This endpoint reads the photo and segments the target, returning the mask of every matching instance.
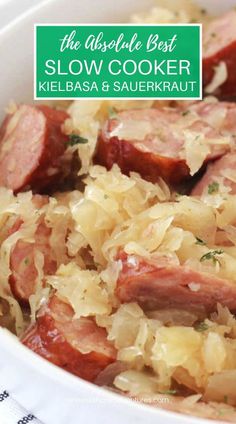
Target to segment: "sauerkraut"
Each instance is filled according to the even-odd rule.
[[[15,196],[3,187],[0,192],[1,198],[1,297],[9,302],[11,314],[16,319],[16,328],[19,335],[27,324],[20,306],[13,296],[8,283],[10,273],[9,256],[12,248],[18,239],[32,242],[39,216],[44,215],[47,223],[52,229],[51,248],[57,260],[58,270],[54,276],[43,276],[41,256],[34,258],[39,270],[38,279],[46,279],[46,287],[39,286],[35,294],[31,296],[30,303],[32,320],[42,304],[46,302],[52,290],[56,290],[59,297],[71,305],[77,318],[83,316],[94,316],[98,325],[107,329],[108,337],[118,350],[118,360],[126,363],[132,372],[125,371],[115,378],[114,385],[132,396],[171,392],[174,382],[202,395],[203,400],[223,402],[226,395],[230,404],[236,403],[234,385],[228,383],[236,368],[236,321],[227,309],[218,305],[218,312],[204,320],[199,327],[197,315],[179,310],[161,310],[147,314],[135,303],[120,305],[116,297],[115,286],[122,264],[115,256],[120,249],[130,254],[150,258],[167,255],[178,264],[191,264],[192,268],[210,272],[235,282],[236,257],[235,238],[230,228],[234,229],[235,196],[223,194],[219,207],[209,205],[208,198],[197,199],[186,196],[175,196],[161,179],[158,185],[142,180],[138,174],[122,175],[116,165],[110,172],[99,166],[91,166],[85,181],[84,192],[75,191],[50,198],[48,203],[39,209],[35,207],[31,192]],[[209,261],[201,262],[199,258],[218,247],[217,240],[219,230],[223,238],[232,242],[231,248],[224,246],[219,262]],[[15,217],[24,219],[25,226],[6,238],[5,231]],[[190,288],[194,291],[199,290],[194,282]],[[62,243],[67,233],[66,245]],[[90,253],[86,257],[85,250]]]

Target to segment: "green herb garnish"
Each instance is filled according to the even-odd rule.
[[[225,252],[221,249],[218,250],[210,251],[202,256],[200,259],[200,262],[203,262],[207,260],[212,260],[215,265],[218,262],[220,265],[220,262],[218,258],[215,256],[223,254]]]
[[[195,328],[195,330],[199,332],[203,332],[209,329],[209,326],[204,322],[202,322],[198,324]]]
[[[182,116],[187,116],[190,112],[191,111],[187,110],[183,112],[182,111]]]
[[[221,416],[222,416],[228,413],[229,412],[228,409],[221,409],[218,411],[218,415]]]
[[[108,113],[110,118],[112,118],[116,117],[117,113],[115,109],[111,106],[108,108]]]
[[[228,396],[226,395],[224,395],[224,401],[227,405],[228,401]]]
[[[206,245],[206,242],[201,239],[197,237],[196,236],[196,240],[195,244],[198,245],[204,245],[202,246]]]
[[[29,259],[27,256],[24,260],[24,264],[27,265],[29,264]]]
[[[79,144],[84,144],[88,143],[88,139],[85,138],[80,136],[81,135],[74,134],[70,134],[69,137],[68,146],[73,146]]]
[[[170,390],[172,389],[160,392],[160,394],[170,395],[174,395],[178,392],[175,390]]]
[[[219,190],[219,183],[215,182],[214,182],[208,185],[208,194],[210,194],[210,195],[218,192]]]

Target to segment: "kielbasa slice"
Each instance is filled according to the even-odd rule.
[[[131,302],[136,302],[145,310],[153,310],[168,307],[177,308],[187,310],[193,310],[197,312],[209,312],[214,311],[218,302],[232,310],[236,310],[236,284],[230,281],[215,276],[205,272],[199,272],[192,269],[185,265],[177,265],[170,263],[165,257],[154,261],[149,261],[143,258],[136,256],[129,256],[121,252],[120,257],[123,266],[118,279],[116,292],[118,297],[122,303]]]
[[[35,324],[28,329],[22,339],[22,343],[38,354],[45,358],[54,364],[88,381],[94,381],[101,371],[116,360],[116,351],[112,344],[108,341],[106,331],[102,328],[98,327],[92,318],[87,318],[73,319],[74,314],[72,308],[66,303],[62,301],[55,295],[50,300],[48,304],[42,307],[39,313]]]
[[[41,105],[37,107],[23,104],[18,106],[16,111],[12,114],[7,115],[0,130],[0,185],[12,189],[15,193],[26,189],[41,190],[57,179],[61,171],[61,158],[66,148],[68,137],[62,133],[61,126],[68,116],[66,112],[55,110],[47,106]]]
[[[235,143],[236,125],[236,103],[232,102],[214,101],[213,102],[205,101],[199,101],[191,104],[185,107],[183,113],[187,114],[196,113],[199,117],[199,119],[206,123],[216,130],[224,136],[232,136],[232,143]]]
[[[28,303],[29,297],[35,293],[38,273],[35,263],[35,258],[36,250],[43,254],[44,262],[43,270],[46,275],[52,275],[56,272],[57,266],[56,260],[53,257],[50,246],[49,241],[51,233],[51,229],[45,225],[43,216],[41,216],[38,223],[34,238],[34,242],[30,243],[23,240],[18,240],[11,252],[10,259],[10,268],[12,272],[9,278],[9,282],[11,287],[12,292],[16,299],[22,303]],[[48,203],[48,198],[45,196],[35,195],[32,200],[36,207],[39,208]],[[23,222],[19,217],[7,233],[10,235],[19,230]]]
[[[192,190],[191,195],[196,196],[200,196],[204,193],[211,192],[211,186],[214,193],[220,192],[222,185],[229,188],[229,194],[236,194],[236,153],[229,153],[218,160],[212,164],[209,164],[206,172],[200,181],[196,185]]]
[[[206,161],[216,158],[221,156],[229,150],[229,145],[222,143],[214,143],[214,139],[222,139],[223,136],[208,123],[199,116],[197,112],[191,113],[177,109],[164,108],[166,109],[129,110],[119,113],[113,118],[106,123],[98,139],[97,148],[94,159],[95,163],[106,166],[109,170],[115,162],[117,163],[123,173],[127,174],[131,171],[137,172],[144,178],[153,182],[157,182],[160,176],[168,183],[175,185],[190,177],[190,171],[182,152],[186,137],[186,129],[196,135],[196,139],[203,132],[207,138],[213,139],[210,145],[210,154],[206,157]]]
[[[231,11],[211,21],[205,25],[203,32],[203,85],[206,86],[212,81],[215,71],[215,67],[222,62],[224,62],[227,68],[227,80],[217,89],[215,94],[222,97],[232,97],[236,95],[236,75],[235,71],[236,61],[236,10],[231,10]]]
[[[41,222],[36,230],[34,243],[25,242],[25,241],[19,239],[15,246],[12,250],[10,258],[10,267],[12,271],[9,281],[13,295],[21,302],[26,303],[28,302],[30,296],[35,293],[38,273],[35,263],[35,257],[36,251],[42,252],[44,259],[44,263],[43,270],[46,275],[52,275],[56,272],[57,264],[52,256],[49,241],[51,230],[44,222]]]

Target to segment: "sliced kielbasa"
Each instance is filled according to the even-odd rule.
[[[66,112],[56,110],[44,105],[37,106],[23,105],[18,106],[16,111],[12,114],[7,115],[0,130],[0,185],[12,189],[15,193],[29,188],[37,191],[43,189],[59,177],[61,170],[61,158],[66,148],[66,144],[68,137],[62,133],[61,126],[68,116]]]
[[[229,194],[236,194],[236,153],[229,153],[218,160],[212,164],[208,165],[206,172],[200,181],[196,185],[192,190],[191,195],[196,196],[200,196],[204,193],[207,194],[207,193],[211,194],[213,189],[213,193],[217,193],[221,191],[222,185],[229,188]]]
[[[19,239],[11,251],[10,260],[10,268],[12,272],[9,278],[9,282],[11,287],[12,292],[16,299],[22,303],[27,303],[31,295],[35,293],[38,273],[35,263],[35,257],[37,250],[43,255],[44,261],[43,270],[46,275],[51,275],[55,273],[57,268],[57,264],[52,254],[49,241],[51,233],[51,229],[45,224],[43,215],[41,216],[38,221],[33,243],[27,242],[23,240]],[[35,195],[32,200],[34,204],[38,208],[40,208],[49,202],[47,196],[43,196]],[[8,231],[8,236],[19,230],[23,222],[19,217]]]
[[[224,136],[232,136],[232,143],[236,142],[235,141],[236,127],[236,103],[232,102],[222,102],[216,101],[211,102],[207,101],[199,101],[201,102],[196,102],[184,108],[183,113],[187,114],[196,113],[199,117],[199,119],[205,122]]]
[[[109,170],[115,162],[117,163],[123,173],[127,174],[131,171],[136,171],[145,179],[156,182],[160,176],[168,183],[175,185],[190,177],[190,171],[183,154],[183,150],[186,138],[186,130],[196,136],[196,140],[202,132],[207,138],[213,141],[209,143],[210,153],[206,156],[205,162],[221,156],[229,150],[229,144],[223,142],[219,144],[219,139],[223,139],[220,131],[215,129],[195,111],[184,111],[177,109],[165,108],[167,109],[128,110],[120,113],[112,119],[108,120],[99,136],[94,162],[106,166]],[[217,139],[216,143],[213,142]]]
[[[22,240],[18,240],[15,246],[12,250],[10,258],[10,266],[12,273],[9,278],[11,289],[15,297],[21,302],[28,302],[30,296],[35,293],[38,273],[35,263],[35,255],[37,250],[43,254],[44,261],[43,270],[46,275],[52,275],[56,272],[57,264],[51,253],[51,250],[49,240],[51,233],[51,229],[42,221],[38,226],[34,238],[34,243],[26,242]]]
[[[231,11],[211,21],[205,25],[203,32],[203,85],[206,86],[212,81],[215,73],[215,68],[222,62],[226,63],[227,73],[226,81],[216,89],[215,94],[222,97],[232,97],[236,95],[236,75],[235,71],[236,61],[236,10],[231,10]]]
[[[232,282],[209,273],[197,271],[192,269],[186,265],[177,265],[170,263],[168,259],[164,258],[150,262],[143,258],[136,256],[129,256],[121,252],[120,257],[123,266],[118,279],[116,292],[118,297],[122,303],[131,302],[136,302],[146,310],[154,310],[159,308],[172,307],[182,308],[186,310],[190,310],[210,312],[214,310],[218,302],[232,310],[236,310],[236,284]]]
[[[73,319],[74,314],[72,308],[67,304],[58,299],[55,294],[50,300],[48,304],[42,307],[39,313],[35,324],[28,329],[22,339],[22,343],[29,347],[32,350],[56,365],[88,381],[94,381],[101,371],[116,360],[116,351],[112,344],[108,341],[106,331],[102,328],[98,327],[92,318],[87,318]]]

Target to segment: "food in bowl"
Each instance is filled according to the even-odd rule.
[[[0,259],[1,267],[0,284],[1,310],[0,323],[18,335],[22,343],[46,359],[79,377],[136,399],[176,411],[212,419],[236,422],[236,389],[235,385],[236,365],[236,249],[235,209],[236,205],[235,147],[236,121],[235,86],[235,24],[236,14],[234,10],[218,18],[210,18],[204,11],[194,7],[189,15],[184,9],[177,12],[162,8],[155,8],[150,13],[132,17],[133,21],[180,22],[204,21],[204,43],[203,70],[205,97],[203,101],[79,101],[41,105],[10,104],[0,131]]]

